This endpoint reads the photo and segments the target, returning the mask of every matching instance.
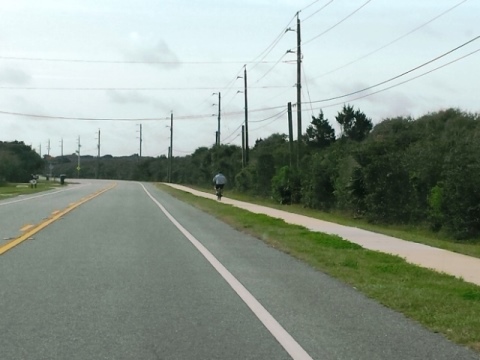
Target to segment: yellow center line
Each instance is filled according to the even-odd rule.
[[[24,232],[27,231],[33,227],[35,226],[32,224],[27,224],[23,226],[20,230],[20,232]]]
[[[115,183],[108,187],[98,191],[86,197],[75,203],[71,203],[68,207],[63,210],[57,211],[54,212],[53,216],[40,223],[36,225],[32,225],[32,228],[22,235],[16,238],[1,246],[0,247],[0,255],[2,255],[6,252],[10,250],[24,241],[30,238],[34,235],[74,209],[94,198],[113,188],[118,184]]]

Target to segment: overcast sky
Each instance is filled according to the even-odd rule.
[[[479,0],[318,0],[135,0],[1,0],[0,5],[0,141],[20,140],[46,155],[50,141],[50,156],[60,156],[62,138],[64,155],[74,153],[80,140],[82,154],[96,155],[99,129],[102,155],[124,156],[140,152],[140,123],[142,127],[142,156],[166,156],[169,144],[171,112],[174,119],[173,152],[175,156],[186,156],[200,147],[213,145],[217,128],[218,93],[221,92],[221,142],[241,145],[241,126],[244,122],[244,69],[247,69],[250,144],[273,133],[288,133],[287,102],[296,103],[296,53],[297,40],[296,27],[298,10],[301,24],[302,54],[302,84],[303,132],[320,109],[339,133],[335,117],[344,104],[350,104],[364,112],[376,124],[389,117],[406,116],[419,117],[427,113],[451,107],[474,113],[480,113],[480,50],[480,9]],[[356,94],[344,96],[405,74],[401,77]],[[464,46],[414,71],[410,71],[462,45]]]

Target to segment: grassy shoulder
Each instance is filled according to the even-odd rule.
[[[228,190],[226,196],[233,199],[257,204],[322,220],[336,223],[347,226],[355,227],[405,240],[419,243],[470,256],[480,258],[480,239],[475,241],[458,241],[443,234],[430,231],[424,228],[419,227],[395,225],[382,225],[372,224],[363,219],[354,219],[335,212],[324,212],[317,210],[305,208],[300,205],[281,205],[274,201],[269,199],[245,195],[234,191]],[[201,191],[211,192],[211,189],[196,187],[191,187]]]
[[[256,214],[211,200],[194,196],[192,194],[177,190],[165,185],[157,185],[163,190],[183,201],[213,215],[237,229],[255,236],[273,247],[285,252],[346,283],[386,306],[402,313],[433,331],[440,333],[456,343],[468,346],[480,353],[480,287],[465,282],[457,278],[412,265],[398,257],[368,250],[335,236],[310,231],[303,227],[287,224],[283,220]]]
[[[24,183],[9,183],[0,186],[0,200],[13,197],[20,195],[24,195],[36,193],[45,191],[62,186],[58,182],[46,181],[39,181],[36,187],[31,187],[30,184]]]

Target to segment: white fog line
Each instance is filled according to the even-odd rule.
[[[151,199],[161,210],[167,217],[210,263],[232,288],[245,303],[276,339],[280,344],[294,360],[313,360],[310,356],[297,342],[278,322],[263,306],[225,267],[207,248],[181,225],[150,193],[143,184],[140,184]]]
[[[62,192],[69,191],[83,187],[90,184],[83,184],[76,187],[68,188],[51,192],[44,193],[37,195],[26,197],[19,199],[11,200],[13,201],[0,202],[0,206],[2,206],[21,202],[35,199],[53,195],[57,194]]]

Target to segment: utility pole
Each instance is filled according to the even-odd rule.
[[[168,160],[167,173],[167,180],[169,183],[171,178],[170,173],[170,162],[169,164],[171,153],[171,148],[169,145],[168,150],[168,158],[167,156]]]
[[[242,127],[241,133],[242,139],[242,167],[244,167],[246,166],[245,155],[245,127],[243,124]]]
[[[289,139],[289,151],[290,167],[294,166],[293,165],[293,133],[292,114],[292,105],[290,101],[288,104],[287,110],[288,108],[288,119]]]
[[[169,183],[173,182],[172,181],[172,167],[173,149],[173,111],[171,114],[170,134],[170,140],[169,159]]]
[[[218,96],[218,130],[217,141],[217,145],[220,145],[221,143],[221,130],[220,132],[221,126],[220,127],[221,119],[221,94],[219,91]]]
[[[77,139],[78,144],[78,148],[76,152],[77,152],[78,157],[77,170],[77,177],[80,178],[80,168],[81,170],[80,163],[80,149],[81,147],[80,136],[78,136],[78,141]]]
[[[249,161],[249,157],[248,132],[248,106],[247,85],[247,71],[246,66],[245,64],[244,75],[244,89],[245,109],[245,164],[247,165]]]
[[[142,139],[143,141],[142,136],[142,124],[139,124],[139,134],[140,132],[139,141],[140,141],[139,148],[139,156],[141,159],[142,155]]]
[[[298,132],[297,139],[298,143],[297,154],[297,167],[300,167],[301,152],[302,143],[301,145],[302,132],[302,119],[301,96],[301,64],[302,60],[301,45],[301,29],[299,15],[299,11],[297,14],[297,85],[297,122]]]
[[[48,181],[51,175],[51,169],[52,167],[50,158],[50,154],[51,146],[50,139],[48,139],[47,146],[47,155],[46,162],[48,162],[48,167],[46,163],[45,166],[45,173]]]
[[[99,161],[100,157],[101,139],[101,133],[99,128],[98,130],[98,135],[97,152],[96,169],[96,179],[100,178],[99,177]]]
[[[62,137],[60,142],[61,150],[61,156],[63,159],[63,139]]]

